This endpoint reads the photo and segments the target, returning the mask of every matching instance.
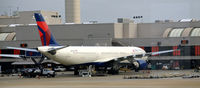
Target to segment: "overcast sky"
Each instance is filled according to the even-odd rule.
[[[116,22],[118,17],[119,18],[131,18],[134,16],[143,16],[143,19],[139,19],[138,21],[145,22],[153,22],[156,20],[163,20],[167,19],[174,20],[178,20],[187,18],[191,18],[200,19],[200,0],[81,0],[81,16],[82,22],[93,21],[97,21],[107,23],[112,22]],[[10,14],[10,11],[16,11],[18,6],[20,11],[40,10],[57,11],[64,17],[64,0],[0,0],[0,14],[4,14],[5,13]]]

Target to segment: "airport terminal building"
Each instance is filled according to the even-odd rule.
[[[175,51],[170,53],[152,56],[148,57],[151,64],[152,69],[161,69],[165,66],[167,66],[171,69],[189,69],[194,68],[200,65],[200,40],[199,42],[200,34],[200,21],[175,22],[167,21],[169,20],[163,21],[157,21],[154,23],[135,23],[129,20],[122,18],[118,19],[118,23],[98,23],[80,24],[82,23],[74,24],[62,24],[61,21],[60,16],[57,12],[43,11],[25,11],[21,12],[22,16],[26,17],[27,16],[32,18],[26,22],[20,21],[20,17],[10,19],[0,18],[0,53],[5,54],[24,54],[24,51],[6,49],[7,46],[18,47],[34,48],[41,45],[38,31],[34,21],[32,21],[33,13],[37,12],[42,14],[45,16],[45,20],[49,23],[49,27],[55,38],[61,45],[80,46],[135,46],[143,48],[147,52],[155,52],[159,51],[177,49],[180,44],[182,46],[181,51]],[[9,69],[13,67],[13,63],[24,61],[20,59],[0,57],[0,65],[2,70]],[[5,25],[8,24],[14,24],[12,19],[19,20],[14,22],[23,22],[16,25]],[[29,60],[25,62],[28,64]],[[6,21],[8,23],[2,23]],[[30,14],[28,15],[23,15],[24,14]]]

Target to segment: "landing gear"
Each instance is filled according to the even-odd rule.
[[[94,65],[82,65],[84,66],[79,66],[75,67],[74,71],[74,75],[79,75],[83,77],[91,77],[92,73],[93,74],[95,67]]]
[[[45,57],[43,55],[39,61],[34,60],[36,59],[31,57],[31,59],[38,68],[40,69],[44,68],[42,66],[42,62],[44,61]]]
[[[82,73],[93,75],[104,76],[102,75],[110,74],[114,75],[119,74],[119,69],[120,67],[119,62],[115,61],[111,61],[113,62],[106,63],[103,65],[102,66],[98,65],[81,65],[74,67],[74,75],[80,75],[80,76],[84,74]]]
[[[135,68],[135,72],[139,72],[139,68]]]
[[[86,77],[85,75],[86,78],[87,74],[94,76],[105,76],[108,72],[107,66],[103,66],[89,65],[83,65],[81,66],[76,66],[74,70],[74,75],[76,75],[83,76],[85,73]],[[112,74],[116,73],[116,72],[113,68],[112,71],[109,71],[113,73]]]
[[[111,65],[111,70],[108,71],[108,74],[110,74],[114,75],[119,74],[119,63],[115,61],[115,63],[114,61]]]
[[[79,75],[79,68],[80,67],[76,66],[74,68],[74,75]]]

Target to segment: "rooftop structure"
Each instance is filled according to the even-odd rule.
[[[65,17],[66,23],[74,23],[78,24],[82,22],[81,21],[80,18],[81,20],[80,11],[80,0],[65,0],[65,14],[66,16]]]
[[[46,19],[47,24],[60,24],[62,23],[61,16],[58,12],[50,11],[45,11],[41,10],[39,11],[23,11],[19,12],[16,16],[0,16],[0,25],[4,25],[17,24],[35,24],[35,19],[33,15],[35,13],[41,13],[44,17],[45,21]]]

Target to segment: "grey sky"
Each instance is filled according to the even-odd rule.
[[[134,16],[140,15],[144,17],[144,18],[139,21],[148,22],[152,22],[155,20],[163,20],[167,19],[176,20],[187,18],[191,18],[200,19],[200,10],[199,12],[200,7],[199,2],[200,4],[200,0],[81,0],[81,12],[82,22],[90,21],[109,22],[116,22],[117,18],[123,17],[124,18],[131,18]],[[1,14],[6,12],[9,14],[10,9],[12,11],[17,10],[18,6],[20,11],[39,10],[59,11],[64,18],[64,0],[0,0],[0,12]]]

